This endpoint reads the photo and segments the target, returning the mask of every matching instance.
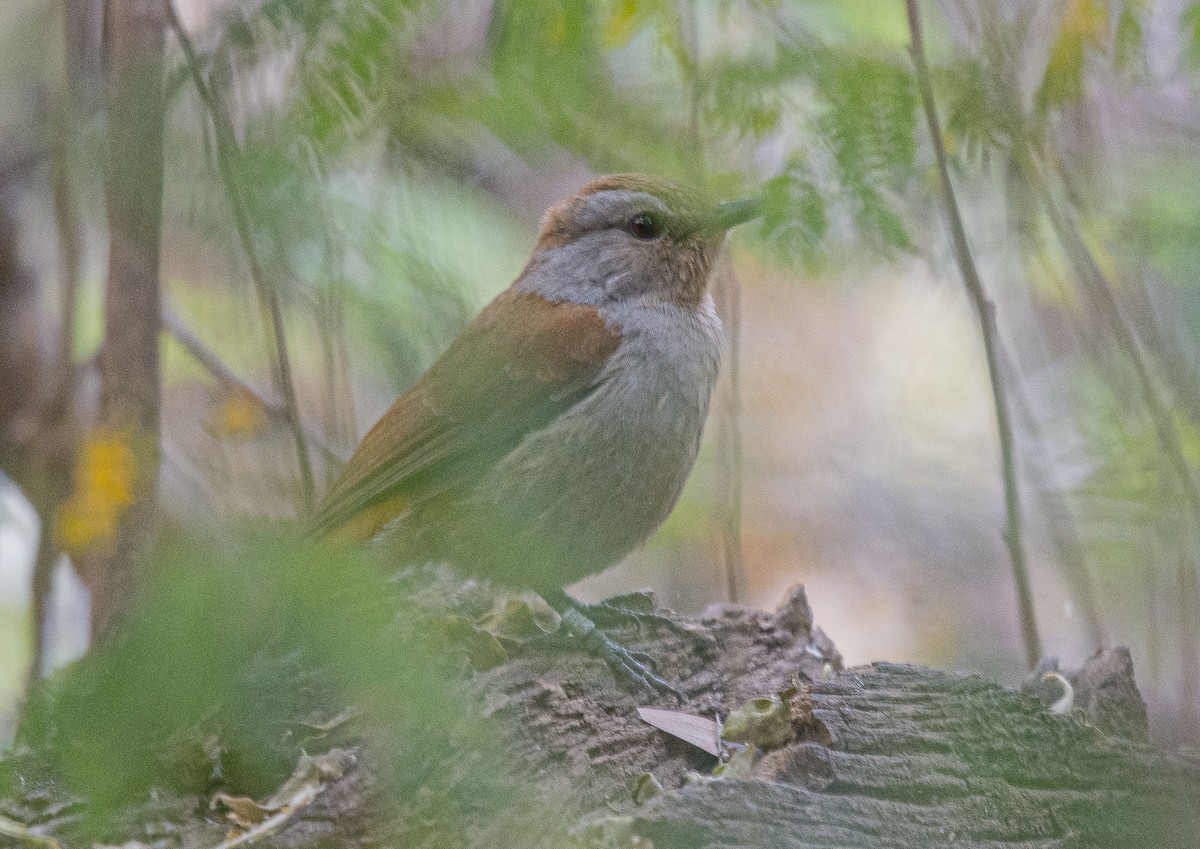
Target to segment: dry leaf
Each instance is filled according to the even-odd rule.
[[[447,641],[456,646],[465,649],[469,666],[478,671],[485,671],[495,668],[508,660],[508,653],[496,637],[464,617],[456,615],[445,616],[441,623],[443,634]]]
[[[356,757],[352,752],[342,749],[334,749],[317,756],[302,755],[289,779],[269,798],[260,803],[244,797],[235,797],[217,793],[210,806],[215,809],[220,805],[230,809],[226,816],[247,830],[229,837],[215,849],[230,849],[253,842],[275,831],[299,810],[313,801],[325,787],[327,782],[339,779],[356,763]]]
[[[532,592],[515,595],[500,595],[491,609],[474,621],[476,626],[492,635],[504,644],[519,645],[558,629],[562,617],[540,596]]]
[[[22,823],[0,816],[0,837],[6,837],[18,840],[22,845],[31,849],[61,849],[58,843],[51,838],[38,834]]]
[[[216,793],[210,803],[210,809],[222,813],[224,817],[243,829],[250,829],[264,821],[274,811],[261,805],[251,798],[242,796],[233,796],[223,793]]]
[[[306,804],[319,793],[325,782],[341,779],[356,763],[356,756],[347,749],[332,749],[318,756],[302,755],[291,777],[269,798],[262,803],[264,807],[274,810],[282,809],[285,805],[292,811]]]
[[[329,720],[322,722],[298,722],[297,724],[302,726],[324,734],[329,732],[357,717],[360,712],[357,708],[352,707],[348,707]]]
[[[721,741],[721,728],[717,720],[676,711],[653,708],[639,707],[637,710],[640,718],[649,724],[675,737],[691,744],[715,756],[720,756],[722,752]]]

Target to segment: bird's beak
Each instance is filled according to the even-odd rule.
[[[714,232],[721,232],[758,217],[762,214],[762,203],[760,199],[753,198],[722,202],[716,205],[708,222],[709,228]]]

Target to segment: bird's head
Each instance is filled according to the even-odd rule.
[[[540,234],[530,267],[539,271],[539,288],[564,299],[600,304],[630,300],[661,301],[687,307],[698,306],[706,295],[709,276],[730,227],[759,215],[758,201],[737,201],[713,205],[667,180],[643,175],[625,174],[608,176],[591,182],[574,195],[549,208],[542,219]]]

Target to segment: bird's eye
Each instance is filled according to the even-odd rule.
[[[659,237],[664,232],[664,225],[662,219],[652,213],[639,213],[631,219],[628,225],[628,232],[636,238],[643,240],[651,240]]]

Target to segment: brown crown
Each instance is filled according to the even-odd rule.
[[[543,249],[564,245],[572,240],[573,235],[567,224],[569,217],[567,213],[578,200],[601,191],[620,190],[643,192],[659,198],[673,208],[696,206],[696,200],[680,186],[666,179],[644,174],[629,173],[608,175],[595,179],[584,186],[574,195],[549,207],[542,218],[537,249]]]

